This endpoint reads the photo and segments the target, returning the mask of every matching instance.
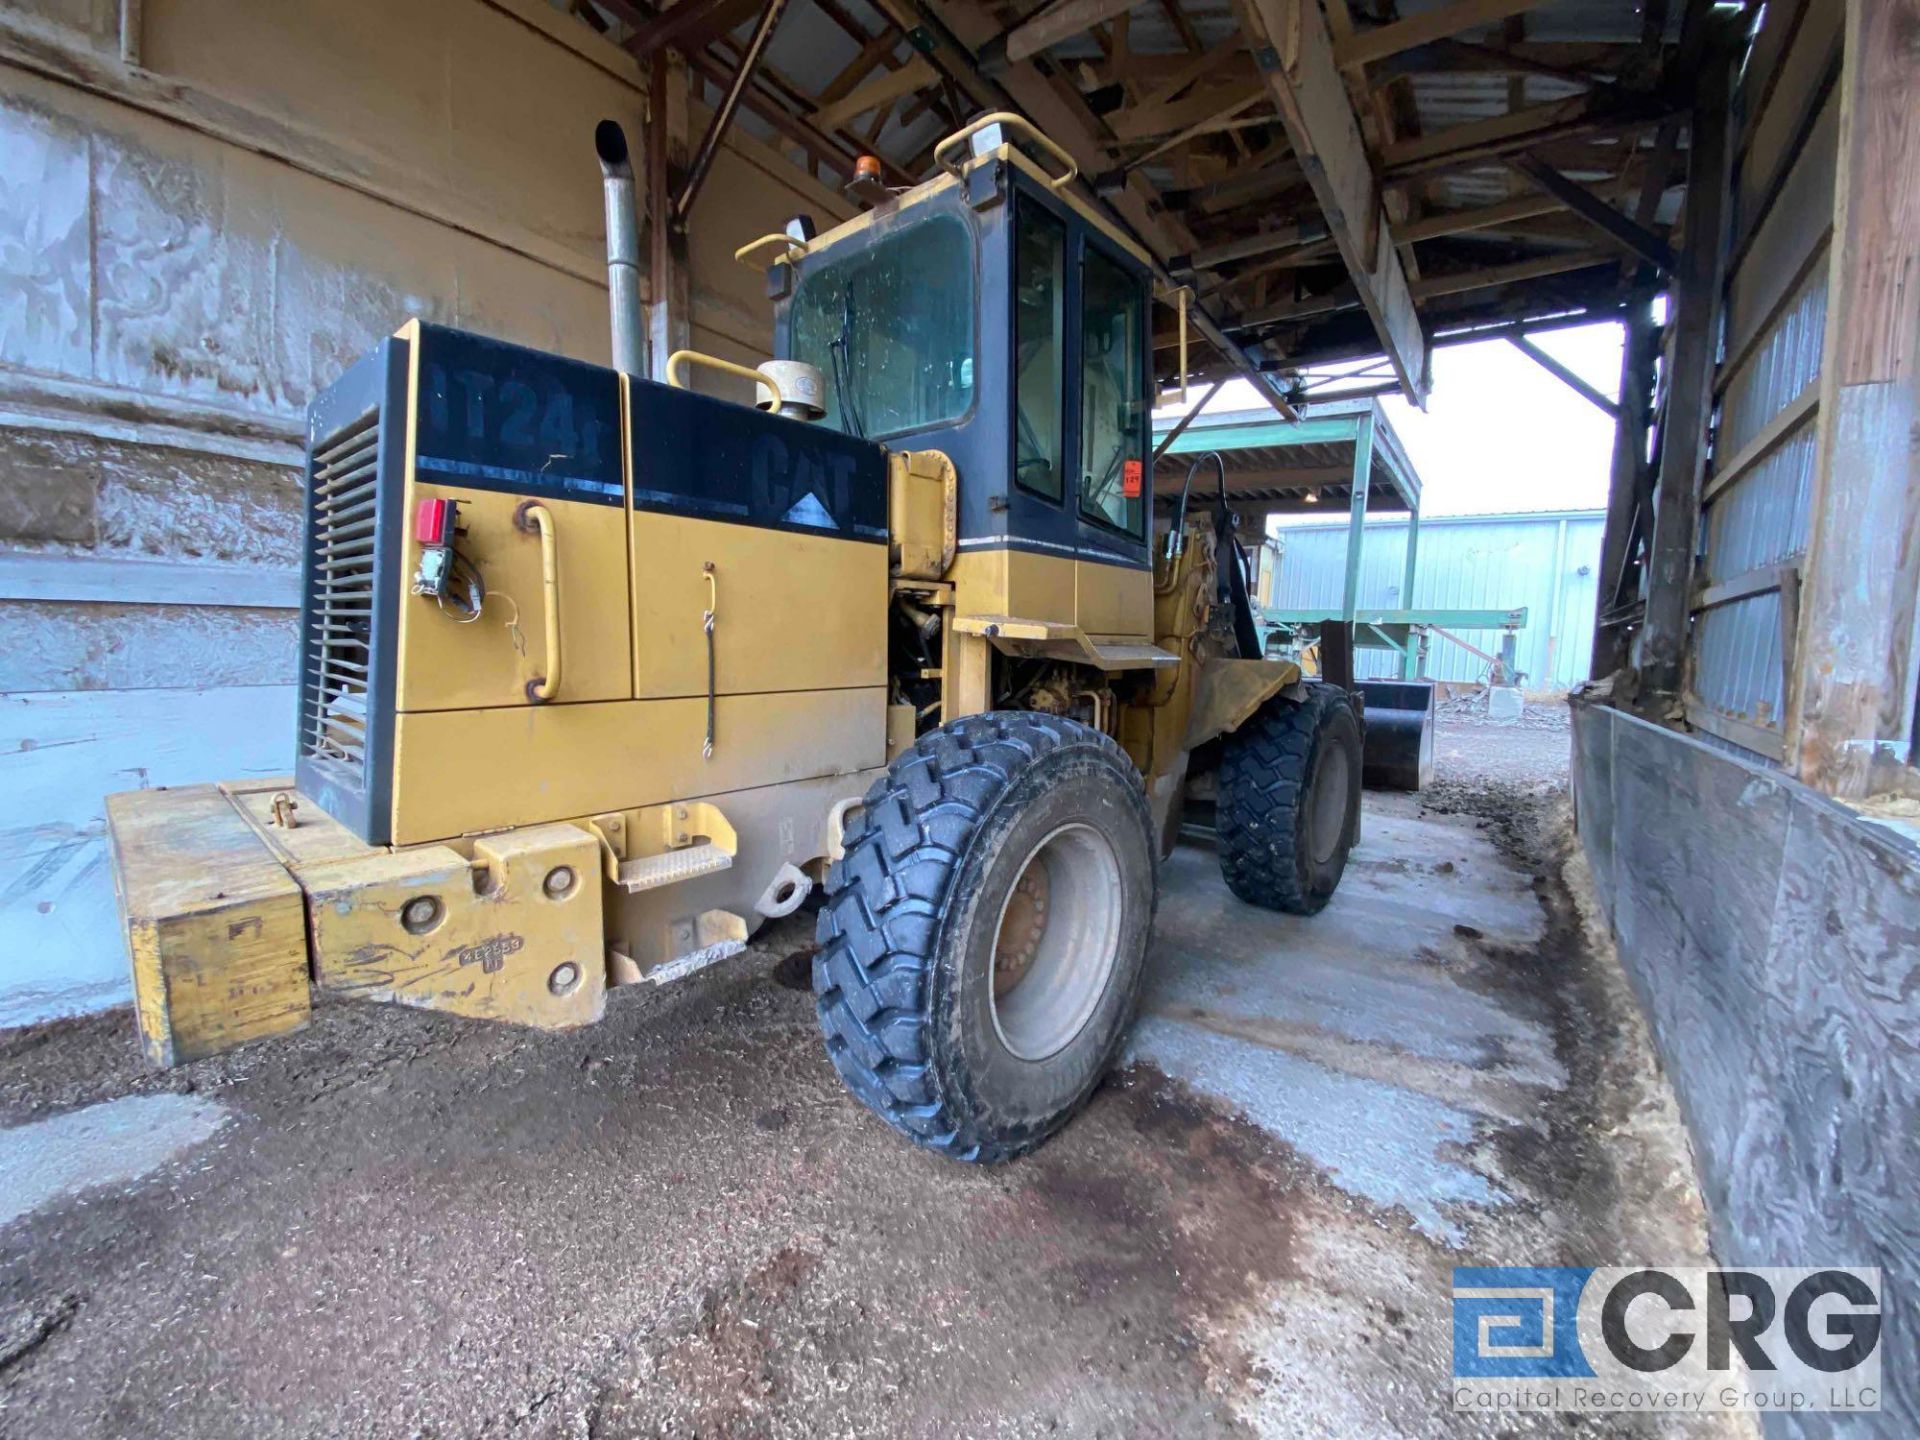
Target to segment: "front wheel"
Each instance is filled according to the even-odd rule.
[[[1157,891],[1150,815],[1138,772],[1110,737],[1071,720],[1024,711],[966,716],[930,733],[894,761],[847,827],[845,856],[828,872],[813,971],[817,1012],[831,1062],[858,1099],[918,1145],[965,1161],[1000,1162],[1032,1149],[1072,1117],[1113,1062],[1135,1008]]]
[[[1303,701],[1274,697],[1224,742],[1219,777],[1218,828],[1221,870],[1230,890],[1243,901],[1269,909],[1308,916],[1322,910],[1337,888],[1359,831],[1363,736],[1347,692],[1328,683],[1307,685]]]

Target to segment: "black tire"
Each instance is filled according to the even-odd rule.
[[[1157,893],[1157,863],[1143,783],[1126,754],[1106,735],[1070,720],[1022,711],[966,716],[928,734],[894,761],[847,827],[844,858],[830,867],[818,923],[812,987],[829,1058],[855,1096],[916,1144],[955,1159],[989,1163],[1011,1159],[1035,1147],[1071,1119],[1112,1064],[1135,1010]],[[1034,865],[1057,879],[1039,879],[1040,909],[1011,936],[1022,956],[995,980],[1000,930],[1016,886]],[[1049,1009],[1027,1008],[1053,1025],[1016,1027],[1020,990],[1031,977]],[[1077,957],[1108,952],[1106,946],[1066,943],[1091,932],[1112,937],[1111,961],[1096,974]],[[1058,1050],[1040,1053],[1061,1034]]]
[[[1345,690],[1330,684],[1311,684],[1302,702],[1276,697],[1224,741],[1220,767],[1217,827],[1221,870],[1231,892],[1247,904],[1307,916],[1322,910],[1337,888],[1358,833],[1363,753],[1362,731]]]

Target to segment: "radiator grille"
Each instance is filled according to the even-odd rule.
[[[368,738],[368,697],[374,611],[374,586],[380,416],[377,406],[318,442],[313,449],[309,497],[310,597],[303,647],[301,752],[335,770],[345,769],[352,784],[364,784]]]

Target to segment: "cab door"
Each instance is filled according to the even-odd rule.
[[[1151,570],[1144,570],[1150,505],[1149,442],[1152,402],[1147,280],[1107,249],[1091,233],[1082,233],[1075,300],[1077,328],[1076,461],[1075,509],[1081,535],[1076,592],[1077,624],[1090,635],[1139,636],[1152,632]]]

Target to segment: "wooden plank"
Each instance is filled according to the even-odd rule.
[[[1729,106],[1732,46],[1715,44],[1703,64],[1688,153],[1685,239],[1675,278],[1674,342],[1661,435],[1661,458],[1648,560],[1647,604],[1640,644],[1642,693],[1652,708],[1679,691],[1689,625],[1688,615],[1721,311],[1731,179],[1731,154]]]
[[[1334,62],[1343,68],[1362,65],[1537,8],[1544,0],[1458,0],[1454,2],[1375,29],[1358,32],[1334,48]]]
[[[1224,113],[1233,113],[1267,93],[1267,86],[1257,78],[1220,85],[1212,85],[1179,99],[1158,104],[1124,108],[1106,117],[1108,127],[1122,143],[1141,141],[1176,132]]]
[[[304,902],[297,884],[214,784],[166,790],[141,790],[112,795],[106,801],[110,850],[134,984],[135,1012],[146,1056],[156,1066],[172,1066],[306,1026],[310,1012]]]
[[[876,68],[886,62],[899,45],[898,32],[889,24],[880,34],[867,41],[860,51],[818,95],[817,102],[822,107],[831,105],[849,93]]]
[[[1242,239],[1200,249],[1187,256],[1171,258],[1168,268],[1175,274],[1189,274],[1330,238],[1325,224],[1317,220],[1307,220],[1263,231]]]
[[[1610,264],[1616,259],[1616,251],[1586,250],[1547,256],[1469,272],[1425,277],[1412,287],[1416,298],[1423,299],[1459,294]]]
[[[1798,576],[1798,565],[1792,563],[1781,565],[1770,564],[1758,567],[1701,589],[1697,593],[1692,607],[1695,613],[1741,599],[1782,590]]]
[[[1022,62],[1060,42],[1078,35],[1131,9],[1138,0],[1056,0],[1053,4],[1011,31],[1006,38],[1006,57],[1012,63]]]
[[[1409,243],[1446,237],[1482,229],[1495,228],[1519,221],[1559,212],[1567,208],[1558,200],[1545,194],[1527,194],[1512,200],[1466,210],[1440,212],[1424,216],[1397,228],[1396,233],[1401,240]]]
[[[1835,224],[1817,453],[1796,672],[1788,681],[1792,765],[1803,781],[1829,794],[1858,799],[1889,782],[1880,774],[1905,764],[1914,729],[1914,636],[1920,588],[1920,471],[1913,438],[1920,423],[1920,302],[1920,47],[1920,0],[1851,0],[1847,3]]]
[[[686,228],[674,222],[673,196],[685,172],[689,150],[688,66],[680,55],[661,48],[653,54],[646,139],[645,207],[641,218],[649,243],[649,364],[653,380],[665,382],[667,357],[691,343],[692,291]]]
[[[850,121],[871,110],[891,105],[901,98],[937,83],[937,73],[924,57],[915,55],[900,68],[875,77],[856,87],[843,98],[816,111],[811,118],[817,128],[829,132],[840,129]]]
[[[1546,143],[1601,131],[1639,127],[1661,118],[1667,107],[1665,102],[1649,97],[1616,98],[1598,92],[1535,106],[1482,121],[1470,122],[1384,145],[1381,157],[1382,172],[1390,179],[1403,179],[1435,170],[1455,167],[1522,150],[1534,150]]]
[[[1408,400],[1424,405],[1429,363],[1427,343],[1405,269],[1386,229],[1380,189],[1351,103],[1333,61],[1332,40],[1319,8],[1308,0],[1235,0],[1242,26],[1257,49],[1264,46],[1272,53],[1263,70],[1291,144],[1336,241],[1352,282]]]
[[[1817,377],[1770,419],[1742,450],[1715,468],[1703,491],[1702,504],[1709,504],[1804,425],[1818,410],[1821,387]]]
[[[696,34],[730,0],[681,0],[642,25],[625,41],[625,48],[637,58],[645,61],[664,48],[682,43]]]
[[[1717,711],[1694,695],[1688,694],[1684,700],[1684,714],[1687,723],[1694,728],[1776,762],[1783,759],[1785,751],[1784,737],[1781,731]]]

